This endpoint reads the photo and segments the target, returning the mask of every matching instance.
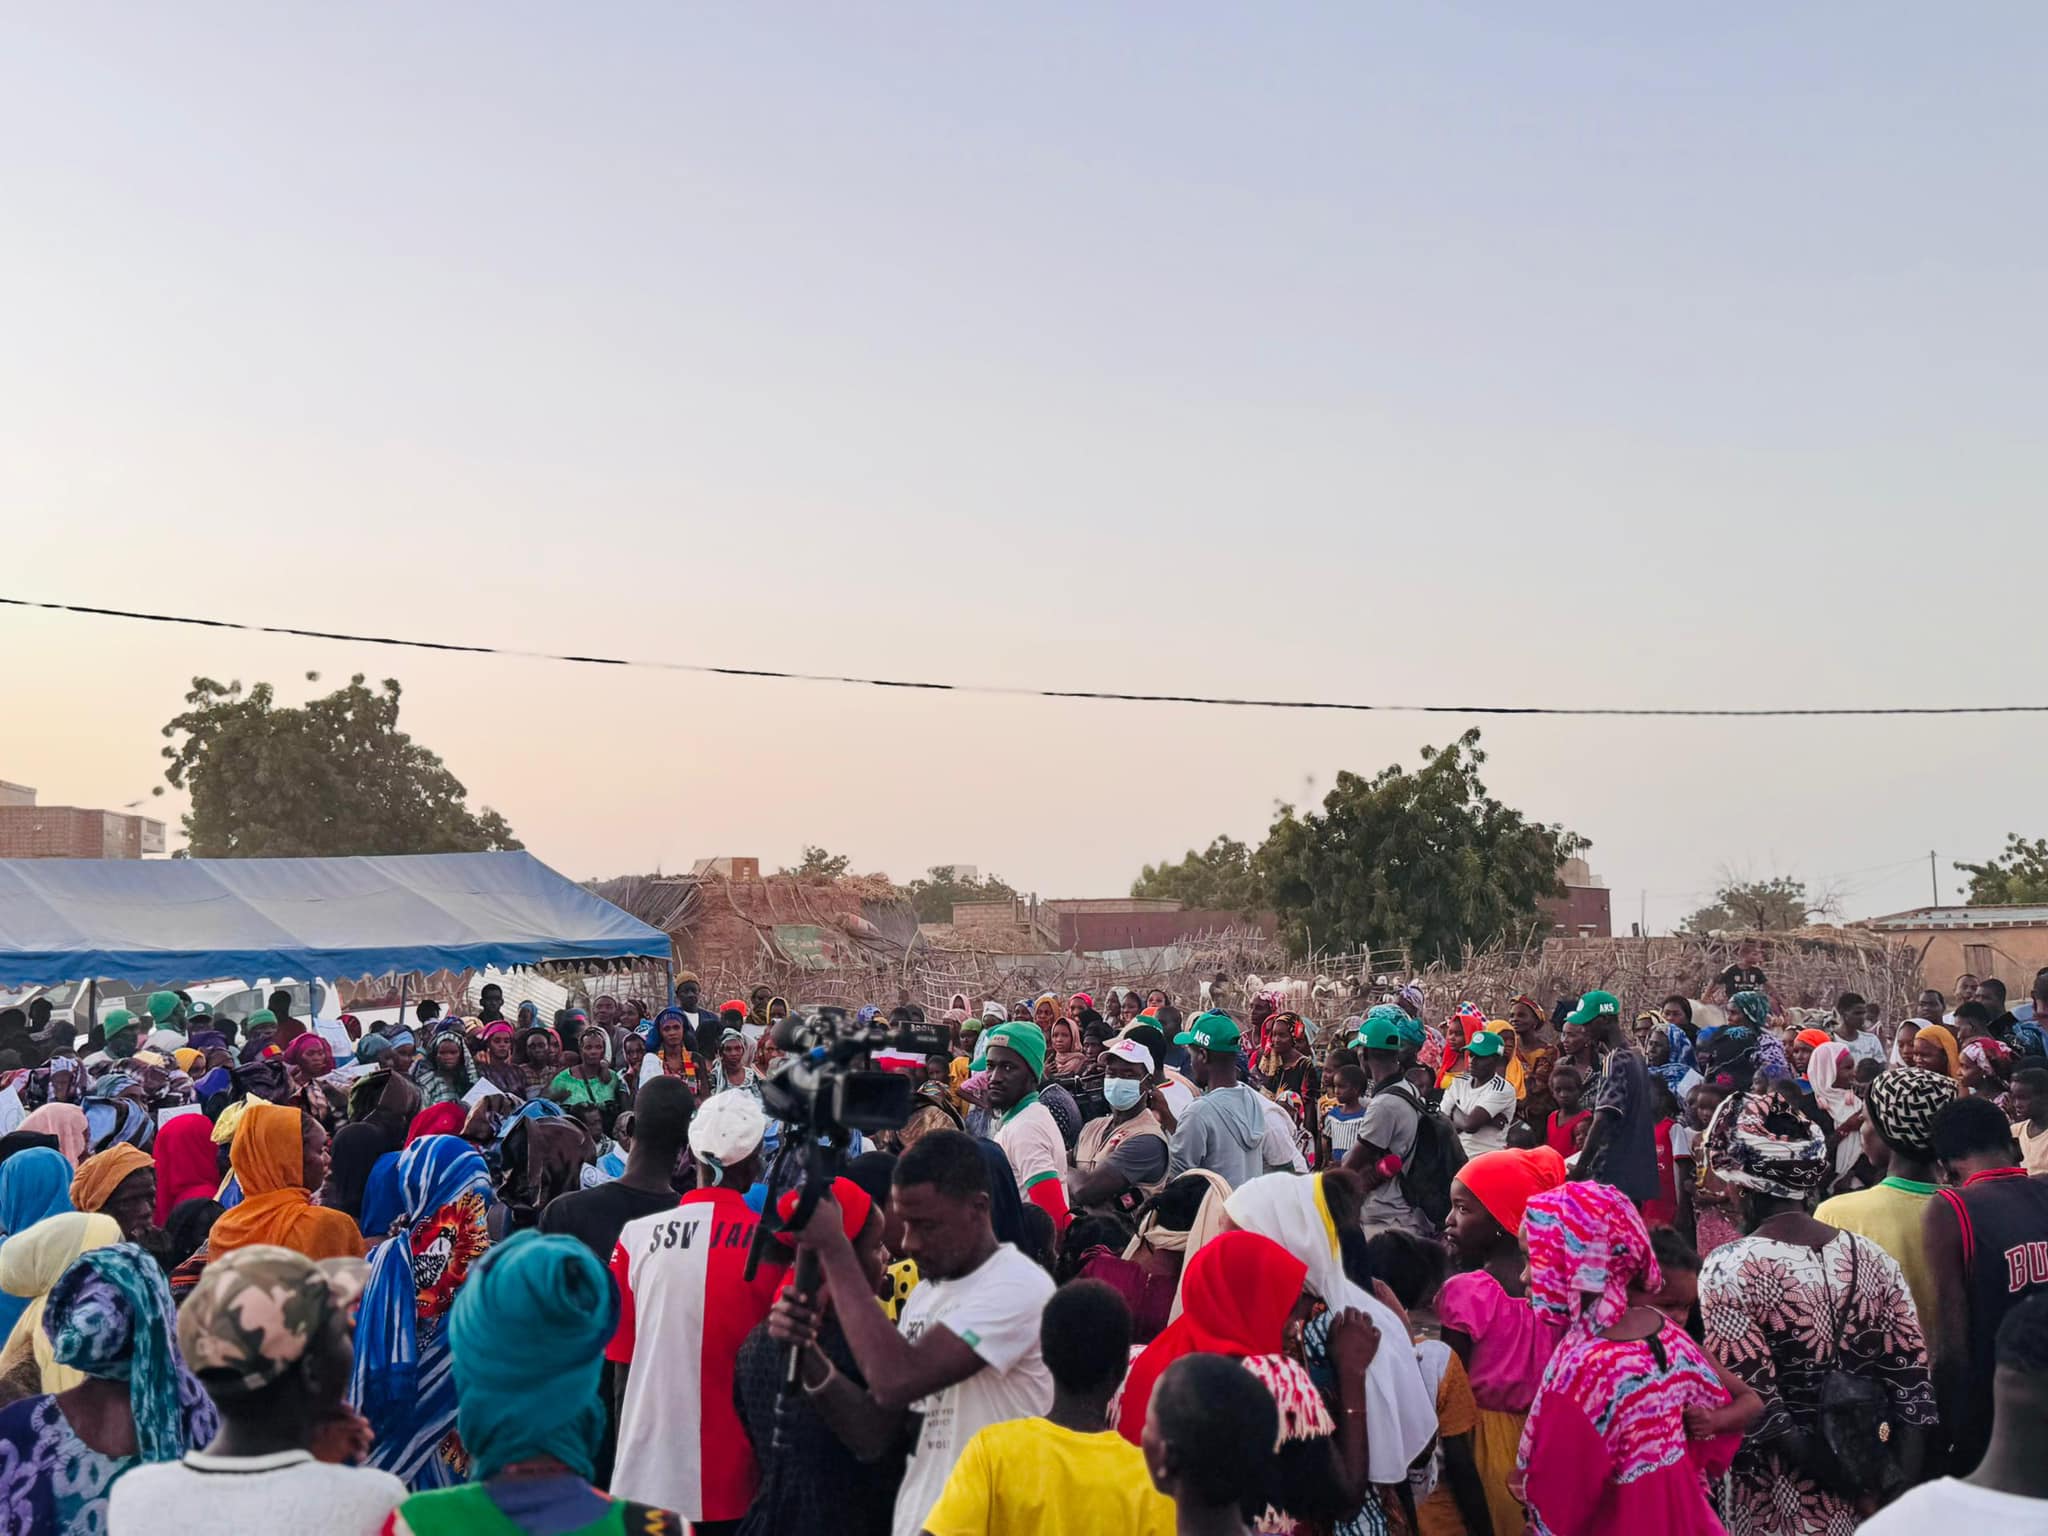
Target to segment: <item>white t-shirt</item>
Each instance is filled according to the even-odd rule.
[[[1062,1177],[1068,1161],[1065,1143],[1057,1122],[1043,1103],[1035,1100],[1020,1111],[1013,1110],[1002,1122],[993,1138],[1007,1157],[1021,1195],[1028,1199],[1031,1187],[1048,1179]]]
[[[917,1536],[945,1486],[959,1454],[976,1432],[991,1424],[1045,1413],[1052,1403],[1053,1383],[1040,1355],[1040,1316],[1055,1287],[1050,1275],[1011,1244],[1004,1244],[970,1275],[950,1280],[926,1279],[910,1292],[899,1321],[899,1330],[912,1344],[929,1328],[942,1325],[962,1340],[985,1362],[985,1369],[911,1406],[922,1417],[895,1504],[893,1536]]]
[[[377,1536],[389,1515],[407,1498],[402,1481],[380,1470],[329,1465],[317,1461],[304,1449],[257,1457],[221,1457],[193,1451],[180,1461],[140,1465],[123,1475],[110,1490],[108,1536],[150,1536],[171,1531],[238,1533],[291,1533],[295,1536]]]
[[[1443,1092],[1441,1110],[1446,1119],[1454,1119],[1454,1114],[1476,1109],[1505,1118],[1479,1130],[1460,1131],[1460,1140],[1468,1156],[1505,1149],[1508,1124],[1515,1109],[1516,1097],[1513,1087],[1502,1074],[1497,1073],[1486,1083],[1480,1086],[1468,1075],[1454,1076]]]
[[[1868,1060],[1877,1062],[1881,1067],[1886,1064],[1887,1056],[1885,1045],[1873,1034],[1865,1029],[1853,1040],[1837,1034],[1832,1037],[1838,1043],[1844,1046],[1852,1061]]]
[[[1942,1478],[1910,1490],[1859,1527],[1859,1536],[1924,1536],[1933,1532],[1975,1529],[2003,1536],[2048,1536],[2048,1499],[2036,1499],[1985,1489],[1951,1478]]]

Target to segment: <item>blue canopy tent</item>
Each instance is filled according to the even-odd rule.
[[[105,977],[147,985],[163,978],[317,976],[339,978],[644,957],[665,963],[671,956],[669,937],[564,877],[525,852],[349,858],[190,860],[0,860],[0,987]]]

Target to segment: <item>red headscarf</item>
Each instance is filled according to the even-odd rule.
[[[865,1190],[845,1177],[837,1177],[832,1183],[831,1194],[841,1213],[842,1229],[850,1242],[857,1238],[872,1211],[874,1202]],[[776,1208],[779,1220],[785,1224],[794,1217],[801,1190],[792,1189],[781,1195]],[[794,1235],[785,1231],[776,1233],[776,1240],[783,1248],[794,1251],[796,1245]],[[794,1283],[795,1275],[793,1269],[779,1289],[785,1291]]]
[[[1539,1193],[1560,1187],[1566,1180],[1567,1170],[1562,1157],[1548,1146],[1531,1149],[1512,1149],[1485,1153],[1466,1162],[1456,1176],[1456,1182],[1463,1184],[1508,1234],[1519,1234],[1528,1201]]]
[[[1239,1229],[1217,1235],[1189,1260],[1182,1279],[1182,1313],[1133,1362],[1123,1390],[1117,1429],[1131,1444],[1139,1443],[1157,1380],[1170,1365],[1187,1354],[1208,1353],[1238,1358],[1281,1353],[1287,1321],[1302,1293],[1308,1265],[1270,1239]]]
[[[176,1116],[165,1123],[153,1143],[157,1182],[155,1224],[162,1228],[172,1207],[189,1198],[211,1198],[223,1182],[212,1137],[213,1123],[203,1113]]]
[[[409,1146],[424,1137],[436,1135],[459,1135],[468,1118],[468,1107],[459,1102],[450,1100],[421,1111],[412,1121],[408,1129],[405,1145]]]

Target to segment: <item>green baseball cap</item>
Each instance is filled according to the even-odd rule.
[[[1565,1022],[1583,1026],[1605,1017],[1618,1017],[1620,1010],[1619,1000],[1611,993],[1595,989],[1583,995],[1577,1007],[1567,1018]]]
[[[1503,1053],[1503,1045],[1499,1036],[1490,1031],[1483,1030],[1473,1036],[1465,1048],[1468,1054],[1481,1057],[1494,1057]]]
[[[1400,1051],[1404,1045],[1399,1026],[1392,1019],[1381,1017],[1368,1017],[1352,1042],[1353,1046],[1373,1050]]]
[[[1174,1043],[1212,1051],[1236,1051],[1242,1035],[1238,1024],[1228,1015],[1211,1011],[1198,1015],[1190,1022],[1189,1027],[1174,1037]]]

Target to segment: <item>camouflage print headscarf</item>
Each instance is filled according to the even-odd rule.
[[[368,1276],[368,1266],[360,1260],[334,1259],[317,1263],[290,1249],[251,1244],[211,1261],[178,1315],[178,1337],[188,1364],[213,1394],[256,1392],[280,1379],[322,1341],[343,1342],[351,1336],[353,1311]]]

